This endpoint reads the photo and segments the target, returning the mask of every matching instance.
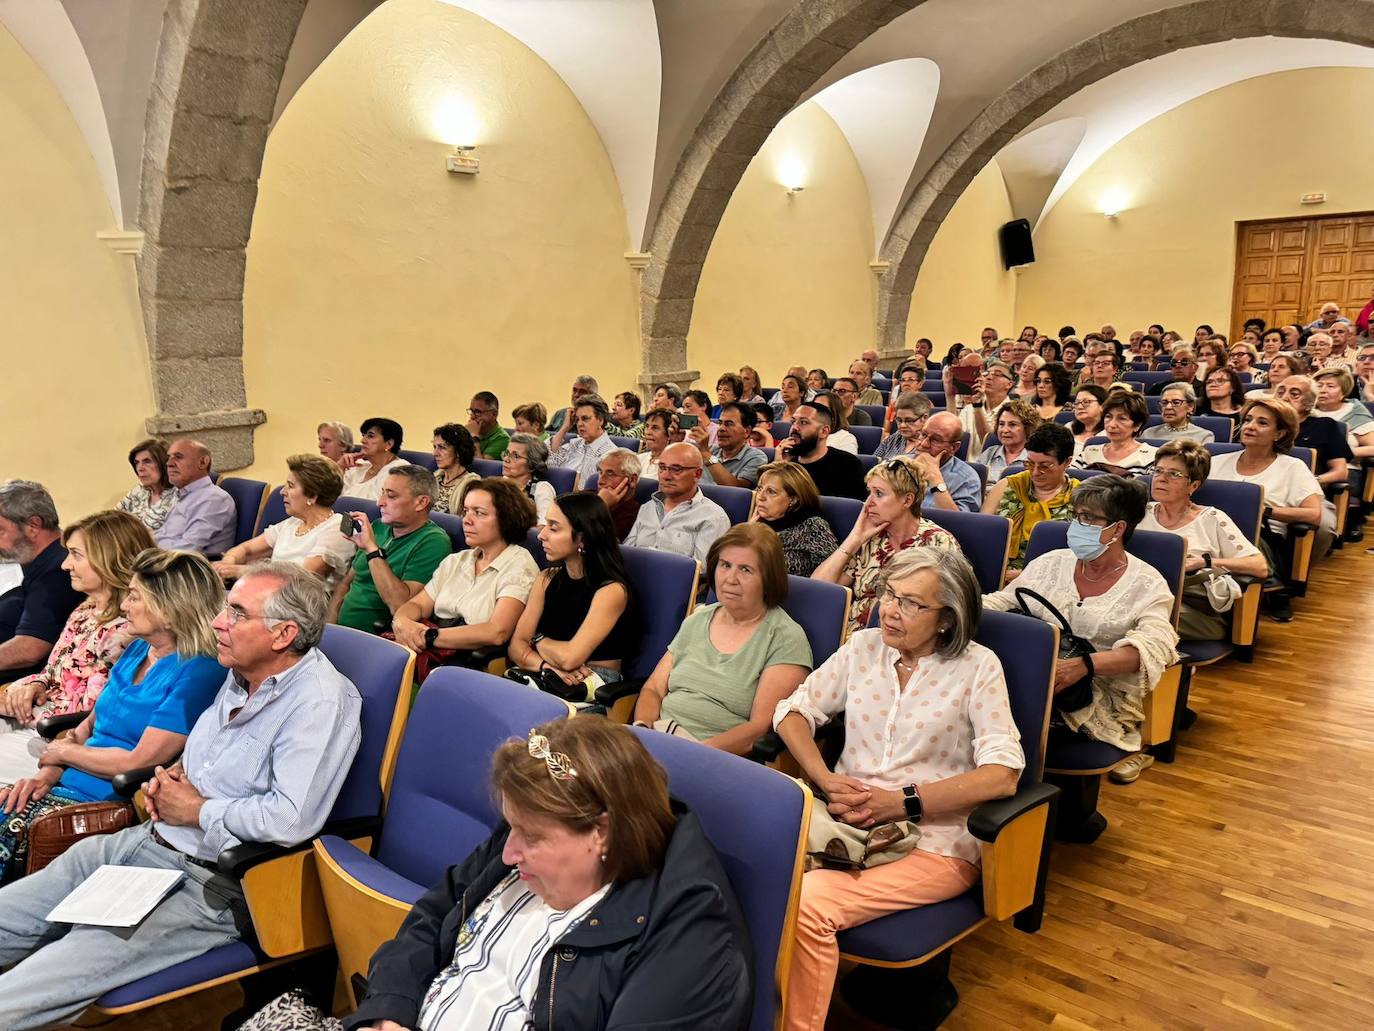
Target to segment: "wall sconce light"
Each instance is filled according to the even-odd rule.
[[[803,191],[804,187],[800,185],[791,185],[786,187],[786,193],[790,196],[792,196]]]
[[[1122,189],[1113,189],[1102,195],[1099,201],[1099,208],[1102,214],[1109,220],[1115,220],[1128,205],[1129,198]]]
[[[472,145],[460,145],[453,148],[453,152],[446,159],[446,168],[449,173],[474,175],[480,173],[480,161],[472,153],[476,147]]]
[[[795,154],[787,154],[781,160],[778,167],[778,180],[785,189],[789,197],[803,191],[806,173],[806,168],[800,157]]]

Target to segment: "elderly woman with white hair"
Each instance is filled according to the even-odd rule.
[[[1202,444],[1215,442],[1215,433],[1192,422],[1190,418],[1196,410],[1198,401],[1196,393],[1191,384],[1184,382],[1173,382],[1164,387],[1160,393],[1160,413],[1163,421],[1157,425],[1148,427],[1140,433],[1140,440],[1163,442],[1178,439],[1187,439]]]
[[[1073,493],[1075,517],[1068,527],[1067,546],[1032,559],[1011,584],[983,598],[985,607],[1005,611],[1021,609],[1058,626],[1044,602],[1051,604],[1075,634],[1088,640],[1096,650],[1085,656],[1059,660],[1054,681],[1054,707],[1049,740],[1050,750],[1084,736],[1130,753],[1140,750],[1145,698],[1176,657],[1177,634],[1173,622],[1174,595],[1157,569],[1125,551],[1132,534],[1145,515],[1148,493],[1142,482],[1108,474],[1087,479]],[[1060,785],[1065,792],[1059,809],[1058,834],[1069,841],[1092,842],[1108,825],[1096,808],[1098,778],[1072,777]],[[1018,599],[1017,591],[1032,590],[1041,598]]]
[[[872,831],[895,841],[889,861],[856,870],[815,868],[804,875],[785,1013],[788,1031],[823,1027],[839,961],[838,932],[889,913],[942,901],[962,894],[979,880],[980,848],[967,829],[968,814],[980,803],[1012,795],[1025,762],[1000,661],[993,652],[973,641],[982,609],[975,572],[958,551],[914,547],[894,556],[884,569],[878,627],[859,630],[774,710],[774,727],[823,802],[813,806],[812,830],[826,825],[843,834]],[[813,740],[817,729],[842,714],[846,730],[844,747],[832,772]]]
[[[319,454],[343,469],[345,465],[343,456],[349,452],[354,445],[354,433],[351,427],[339,421],[324,421],[317,428],[317,441]]]
[[[548,445],[541,439],[533,434],[518,433],[511,435],[507,449],[502,457],[502,476],[520,487],[535,505],[538,525],[543,525],[549,507],[556,499],[556,490],[547,479],[549,451]]]

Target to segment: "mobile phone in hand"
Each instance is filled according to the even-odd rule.
[[[679,428],[685,431],[694,428],[698,423],[700,417],[690,414],[681,414],[677,416]]]
[[[360,523],[350,514],[345,512],[340,514],[340,532],[346,537],[350,538],[356,534],[361,528]]]

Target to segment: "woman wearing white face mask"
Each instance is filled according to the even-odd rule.
[[[1049,739],[1050,749],[1079,735],[1129,751],[1140,749],[1144,697],[1174,658],[1178,637],[1172,622],[1173,595],[1157,570],[1126,552],[1125,545],[1146,512],[1147,492],[1143,483],[1106,474],[1084,481],[1074,492],[1075,519],[1069,523],[1066,548],[1041,555],[1030,562],[1010,585],[983,598],[987,608],[1005,611],[1018,609],[1016,589],[1030,588],[1056,608],[1076,634],[1089,640],[1096,649],[1089,657],[1059,660],[1054,685],[1056,701]],[[1095,790],[1078,800],[1066,796],[1060,805],[1059,834],[1069,840],[1092,841],[1106,828],[1106,819],[1096,812]],[[1073,698],[1072,689],[1090,675],[1090,701],[1069,710],[1059,697]],[[1027,600],[1030,611],[1052,623],[1057,622],[1033,600]]]

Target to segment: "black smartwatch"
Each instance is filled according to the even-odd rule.
[[[1204,568],[1209,569],[1213,569],[1213,561],[1210,553],[1204,553],[1202,557],[1204,564]]]
[[[435,627],[431,627],[426,629],[424,636],[425,644],[426,648],[431,649],[435,647],[440,628]]]
[[[907,785],[902,788],[906,818],[912,822],[919,823],[922,818],[923,810],[921,798],[915,785]]]
[[[384,550],[379,547],[367,553],[366,558],[368,562],[370,562],[375,559],[385,559],[386,557]]]

